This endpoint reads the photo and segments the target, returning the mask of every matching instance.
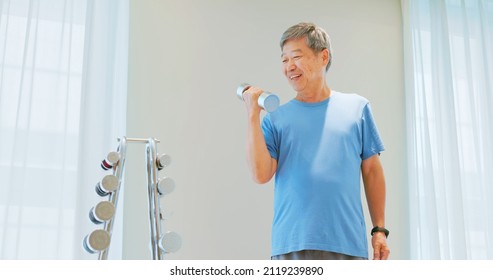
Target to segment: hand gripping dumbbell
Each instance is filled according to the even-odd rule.
[[[275,111],[278,107],[280,103],[280,100],[278,96],[272,93],[268,92],[263,92],[259,97],[258,101],[258,105],[266,111],[271,112]],[[243,97],[243,93],[251,87],[251,85],[247,83],[244,83],[237,87],[237,97],[244,101]]]

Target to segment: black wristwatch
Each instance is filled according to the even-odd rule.
[[[385,229],[387,228],[375,226],[371,231],[371,236],[373,236],[375,232],[383,232],[385,234],[386,238],[387,238],[389,234],[389,230]]]

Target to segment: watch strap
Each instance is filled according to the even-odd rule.
[[[385,234],[386,238],[387,238],[389,234],[389,230],[387,230],[387,229],[383,227],[375,226],[371,231],[371,236],[373,236],[375,232],[383,232]]]

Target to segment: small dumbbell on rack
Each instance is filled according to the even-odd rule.
[[[115,191],[116,191],[119,182],[118,178],[114,175],[105,175],[102,180],[96,184],[95,190],[98,195],[102,197],[107,196],[111,193]]]
[[[108,232],[102,229],[97,229],[92,232],[86,236],[85,237],[83,241],[83,246],[86,251],[93,254],[103,251],[109,247],[110,243],[110,236]]]
[[[120,155],[118,152],[114,152],[114,151],[108,154],[106,158],[102,160],[101,166],[103,169],[104,170],[108,170],[116,166],[118,163],[120,159]]]
[[[95,224],[101,224],[108,221],[114,217],[115,212],[115,208],[113,204],[109,201],[100,201],[96,206],[92,207],[89,213],[89,217],[91,221]]]

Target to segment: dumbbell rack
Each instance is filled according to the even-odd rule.
[[[140,143],[146,144],[146,155],[147,177],[148,200],[151,250],[153,260],[160,260],[164,259],[164,254],[176,252],[181,246],[181,239],[179,235],[173,232],[169,232],[163,233],[161,220],[163,220],[160,204],[160,197],[168,194],[174,190],[175,184],[171,178],[165,177],[158,179],[158,172],[170,164],[171,160],[170,156],[165,154],[159,155],[157,152],[157,145],[160,141],[154,138],[143,139],[141,138],[130,138],[122,137],[118,139],[119,143],[117,151],[110,152],[102,162],[101,167],[105,170],[112,170],[112,174],[104,176],[102,180],[96,184],[96,193],[102,197],[107,197],[107,201],[102,201],[90,210],[89,217],[92,222],[97,225],[103,224],[103,229],[99,229],[95,230],[86,236],[83,241],[83,246],[86,251],[93,254],[99,254],[98,260],[107,260],[119,194],[125,169],[126,150],[129,143]]]

